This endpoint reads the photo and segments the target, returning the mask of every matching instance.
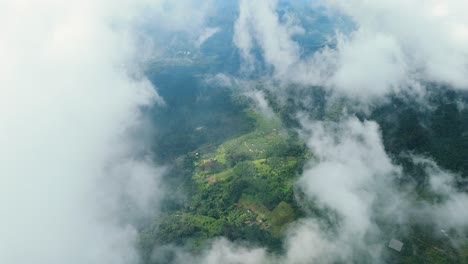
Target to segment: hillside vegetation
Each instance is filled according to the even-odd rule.
[[[189,193],[162,216],[155,220],[151,227],[143,231],[141,245],[149,252],[155,245],[172,243],[189,246],[195,249],[203,244],[206,239],[223,236],[233,240],[242,240],[263,245],[268,245],[273,249],[280,249],[282,236],[287,225],[296,219],[300,214],[293,196],[293,179],[302,173],[302,168],[309,155],[304,144],[282,128],[280,120],[268,119],[251,109],[246,109],[246,114],[255,120],[255,129],[248,133],[226,141],[218,146],[204,145],[180,159],[178,171],[191,176],[185,184],[178,187],[180,191]]]
[[[148,263],[152,263],[149,257],[153,249],[166,245],[182,246],[193,252],[201,252],[209,239],[222,237],[267,248],[276,255],[283,250],[282,241],[289,224],[306,215],[300,204],[307,207],[307,213],[318,219],[327,220],[327,212],[310,204],[305,205],[298,201],[302,194],[294,191],[294,181],[302,172],[305,162],[312,158],[312,154],[290,129],[300,127],[294,114],[305,110],[315,119],[332,121],[340,119],[345,108],[352,109],[348,102],[339,101],[332,105],[325,105],[326,94],[319,91],[311,92],[311,99],[299,104],[289,97],[281,105],[270,93],[269,100],[275,113],[281,118],[270,119],[255,111],[245,99],[236,98],[229,116],[217,112],[224,120],[221,126],[207,126],[200,130],[187,130],[182,134],[176,134],[173,138],[184,138],[193,134],[204,140],[195,140],[188,146],[183,146],[184,140],[165,141],[169,148],[174,144],[180,145],[179,155],[165,180],[170,190],[163,205],[163,212],[150,224],[144,225],[140,234],[140,245]],[[361,119],[375,120],[381,126],[383,142],[386,150],[394,162],[402,166],[405,176],[400,183],[402,189],[411,186],[416,187],[413,199],[437,202],[437,198],[428,191],[426,172],[408,160],[408,153],[417,153],[431,157],[446,169],[460,173],[461,178],[466,178],[466,149],[467,113],[465,108],[458,109],[456,104],[443,95],[440,103],[435,101],[432,112],[425,109],[418,109],[416,104],[409,102],[393,101],[366,114],[358,111],[354,114]],[[404,226],[397,225],[390,219],[379,219],[377,224],[385,234],[379,244],[382,248],[381,256],[385,263],[468,263],[468,242],[448,230],[449,239],[431,224],[422,224],[415,219]],[[386,247],[391,238],[399,238],[405,245],[400,253]],[[369,258],[358,253],[352,263],[368,263]],[[463,181],[458,183],[460,189],[467,188]],[[196,146],[184,154],[180,153],[191,146]],[[336,228],[331,220],[330,229]],[[300,98],[308,98],[306,93]]]

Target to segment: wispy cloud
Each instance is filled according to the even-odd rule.
[[[206,41],[216,34],[222,30],[218,27],[212,28],[213,27],[209,27],[205,29],[204,29],[203,33],[200,35],[195,44],[197,47],[201,47],[205,41]]]

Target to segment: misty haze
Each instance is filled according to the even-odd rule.
[[[394,264],[433,263],[468,264],[468,0],[237,0],[0,0],[0,264]]]

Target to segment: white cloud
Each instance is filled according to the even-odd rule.
[[[286,240],[286,244],[287,254],[286,252],[284,263],[297,264],[316,262],[320,262],[323,263],[335,257],[329,254],[336,250],[334,243],[325,236],[323,231],[318,224],[313,220],[309,219],[307,220],[303,220],[296,223],[290,228],[288,236]]]
[[[371,32],[359,31],[354,34],[352,42],[348,39],[343,39],[338,43],[339,57],[340,61],[332,80],[330,81],[330,85],[334,86],[347,94],[364,98],[376,96],[383,96],[392,91],[399,92],[407,78],[408,68],[404,55],[397,42],[392,37],[378,34],[370,36]]]
[[[423,166],[425,171],[428,176],[429,189],[436,195],[440,196],[442,200],[441,202],[434,204],[425,204],[425,213],[430,215],[430,216],[440,228],[446,229],[453,228],[459,231],[465,231],[468,227],[468,213],[465,209],[468,205],[468,194],[465,192],[460,190],[456,187],[457,183],[464,180],[458,175],[440,168],[434,161],[428,158],[417,156],[413,156],[413,163]]]
[[[196,46],[199,47],[200,47],[209,39],[216,34],[222,30],[218,27],[212,28],[213,27],[209,27],[205,29],[204,30],[202,34],[201,34],[196,42]]]
[[[275,74],[281,77],[288,73],[290,67],[299,60],[299,45],[291,40],[292,35],[303,32],[290,24],[283,25],[275,12],[278,0],[270,1],[265,0],[255,1],[240,0],[240,13],[235,25],[234,44],[241,50],[241,54],[248,66],[247,69],[251,70],[255,62],[252,54],[252,50],[257,43],[260,46],[266,63],[274,68]]]
[[[269,105],[264,92],[260,91],[248,91],[244,93],[245,95],[253,100],[254,100],[256,108],[267,118],[271,118],[275,117],[275,114]]]
[[[206,83],[210,85],[214,85],[219,86],[225,88],[230,88],[236,85],[237,85],[237,79],[233,78],[232,76],[221,73],[219,73],[213,76],[209,76],[205,79]]]
[[[265,251],[261,249],[250,249],[240,246],[238,246],[224,239],[222,239],[214,242],[212,247],[206,254],[202,259],[200,263],[215,264],[219,263],[228,264],[235,264],[239,263],[252,264],[256,264],[265,263],[266,255]]]
[[[349,257],[354,249],[365,250],[372,254],[372,246],[380,246],[367,243],[365,239],[380,237],[378,225],[374,222],[376,205],[388,207],[387,201],[392,201],[392,205],[400,203],[397,192],[392,186],[392,181],[401,174],[400,167],[393,164],[385,152],[384,147],[381,141],[379,128],[376,123],[368,121],[362,122],[353,117],[340,123],[324,122],[305,122],[305,128],[308,132],[307,143],[315,156],[310,168],[305,170],[297,185],[311,201],[316,201],[317,205],[329,209],[338,214],[340,224],[336,235],[328,242],[328,251],[322,252],[322,258],[331,254],[337,259]],[[383,210],[395,215],[390,206]]]
[[[428,178],[429,190],[442,198],[438,202],[415,199],[411,193],[415,191],[411,185],[399,186],[394,181],[405,177],[401,168],[392,162],[385,151],[378,126],[375,122],[367,121],[362,122],[353,117],[339,122],[311,121],[303,121],[307,143],[314,155],[310,167],[306,169],[297,183],[298,188],[315,204],[338,214],[337,232],[333,235],[326,235],[330,232],[316,224],[320,219],[311,219],[297,225],[300,230],[309,230],[309,232],[295,232],[296,239],[302,236],[306,238],[288,240],[288,255],[298,259],[305,255],[299,250],[292,250],[305,244],[314,245],[320,249],[314,256],[327,264],[340,259],[344,260],[361,251],[366,252],[377,261],[380,259],[380,249],[385,246],[385,241],[390,238],[375,220],[385,221],[391,225],[406,225],[415,220],[424,223],[430,222],[445,230],[455,229],[462,234],[468,227],[468,216],[462,208],[468,207],[468,195],[463,191],[457,189],[456,183],[462,179],[455,174],[442,169],[431,159],[412,156],[413,163],[423,167]],[[305,228],[311,225],[315,228]],[[312,237],[312,242],[306,242]]]
[[[161,194],[158,182],[161,171],[148,161],[136,146],[129,132],[141,129],[139,107],[160,100],[149,81],[139,77],[137,55],[141,50],[139,30],[143,21],[152,20],[156,11],[167,16],[162,18],[155,16],[154,20],[165,24],[167,28],[188,30],[202,19],[202,11],[196,13],[196,19],[179,20],[194,13],[180,1],[175,5],[167,1],[109,1],[105,0],[73,1],[36,1],[0,1],[0,74],[0,160],[0,215],[0,263],[91,263],[137,263],[138,259],[134,245],[136,237],[136,230],[119,216],[128,210],[137,217],[152,210]]]
[[[370,50],[361,50],[357,47],[362,38],[368,43],[372,43],[382,36],[392,39],[397,48],[388,54],[395,57],[397,62],[392,65],[387,65],[380,63],[372,65],[375,69],[367,68],[368,72],[373,74],[381,72],[385,74],[408,68],[404,79],[400,78],[399,85],[405,85],[405,80],[409,78],[446,83],[462,89],[468,89],[468,79],[466,74],[468,70],[468,40],[463,32],[468,27],[468,18],[460,11],[468,7],[465,1],[456,0],[444,1],[435,0],[431,1],[412,0],[408,1],[349,1],[345,2],[332,0],[326,1],[329,6],[336,8],[349,17],[355,22],[360,31],[368,32],[367,37],[359,36],[351,38],[351,49],[355,56],[365,59],[373,54],[366,53]],[[359,66],[357,59],[355,63],[342,61],[343,65],[350,67]],[[391,89],[392,85],[388,85],[383,77],[381,87]],[[374,43],[370,49],[383,47],[382,43]],[[363,85],[363,89],[370,90],[376,85],[368,87]]]
[[[448,84],[460,89],[468,89],[468,19],[462,11],[468,7],[466,1],[458,0],[439,1],[433,0],[362,1],[358,0],[347,1],[323,0],[321,5],[329,8],[331,16],[348,16],[355,25],[356,30],[346,34],[338,33],[336,37],[337,47],[333,49],[327,48],[319,51],[309,57],[301,57],[301,47],[292,37],[298,32],[293,29],[298,27],[289,23],[281,22],[276,10],[277,1],[240,1],[240,14],[235,27],[236,37],[234,42],[249,65],[254,65],[252,50],[256,43],[261,48],[266,64],[274,69],[273,77],[282,81],[308,85],[322,85],[346,95],[366,101],[370,99],[379,98],[393,92],[409,89],[421,92],[417,82],[426,81]]]

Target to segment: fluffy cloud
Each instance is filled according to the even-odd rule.
[[[318,198],[319,203],[338,211],[344,218],[344,228],[355,234],[363,234],[371,227],[370,217],[372,206],[376,201],[378,193],[374,190],[381,188],[384,182],[391,182],[391,176],[398,174],[398,168],[393,165],[385,152],[381,142],[378,127],[375,123],[371,122],[362,123],[356,119],[352,119],[340,125],[316,123],[307,128],[313,132],[307,143],[318,158],[317,164],[310,169],[305,171],[303,178],[298,182],[306,194],[311,194]]]
[[[240,13],[234,27],[235,31],[234,40],[235,45],[241,50],[241,54],[246,62],[248,67],[246,68],[251,70],[255,63],[255,59],[252,52],[257,43],[261,47],[264,57],[266,63],[274,67],[275,73],[280,77],[284,76],[299,59],[299,45],[291,40],[291,36],[299,31],[298,28],[280,22],[276,12],[277,0],[273,1],[262,0],[253,2],[254,1],[240,0]]]
[[[409,1],[349,1],[345,3],[340,1],[327,1],[328,5],[333,7],[352,19],[356,23],[358,30],[350,39],[349,45],[343,54],[354,54],[355,58],[347,61],[342,59],[342,70],[346,72],[346,68],[360,67],[360,57],[364,60],[373,55],[373,51],[384,48],[388,45],[394,45],[392,49],[383,50],[380,54],[385,54],[386,60],[376,61],[361,69],[371,75],[388,73],[391,77],[396,72],[400,72],[396,83],[388,83],[387,79],[382,76],[382,82],[380,86],[388,89],[399,86],[407,86],[406,80],[411,79],[422,81],[438,82],[451,85],[457,88],[468,89],[468,80],[466,73],[468,69],[468,40],[467,36],[468,20],[460,11],[468,7],[466,2],[457,0],[445,1],[428,1],[413,0]],[[363,89],[369,90],[379,86],[375,85],[368,86],[363,85]],[[377,39],[385,37],[387,41],[379,43]],[[366,45],[371,45],[366,49],[360,49]]]
[[[322,0],[321,5],[326,7],[331,17],[343,16],[349,18],[356,29],[346,33],[338,31],[335,40],[336,48],[324,48],[307,57],[304,56],[300,46],[294,39],[294,35],[302,32],[296,24],[280,21],[285,20],[277,14],[277,1],[240,1],[240,14],[235,27],[236,35],[234,42],[249,65],[253,65],[254,56],[252,50],[257,44],[261,49],[265,64],[273,69],[273,75],[277,80],[307,85],[321,85],[350,96],[364,100],[382,97],[390,93],[397,93],[403,90],[421,91],[420,82],[434,82],[447,84],[459,89],[468,89],[468,20],[461,10],[466,10],[467,2],[459,0],[441,1],[404,0],[392,1],[348,1]]]
[[[381,249],[390,238],[386,225],[406,225],[414,221],[422,223],[431,223],[444,230],[456,230],[461,234],[466,231],[468,218],[463,209],[468,205],[468,194],[456,187],[456,183],[464,179],[441,168],[431,159],[412,155],[412,162],[423,169],[427,176],[429,191],[439,198],[438,202],[413,199],[411,194],[414,190],[412,185],[397,185],[398,180],[405,176],[401,168],[392,162],[386,153],[381,138],[379,126],[373,121],[360,121],[354,117],[337,122],[317,121],[303,121],[307,143],[314,154],[310,167],[305,170],[297,185],[306,197],[317,205],[336,214],[336,220],[332,214],[331,219],[337,223],[336,233],[330,233],[329,227],[320,224],[321,219],[311,218],[298,224],[290,231],[296,235],[290,236],[287,257],[294,258],[303,256],[302,250],[293,250],[305,244],[313,245],[319,248],[309,259],[318,258],[322,262],[329,263],[340,259],[345,260],[361,252],[379,262]],[[294,261],[289,263],[307,263]],[[382,226],[382,221],[387,223]]]

